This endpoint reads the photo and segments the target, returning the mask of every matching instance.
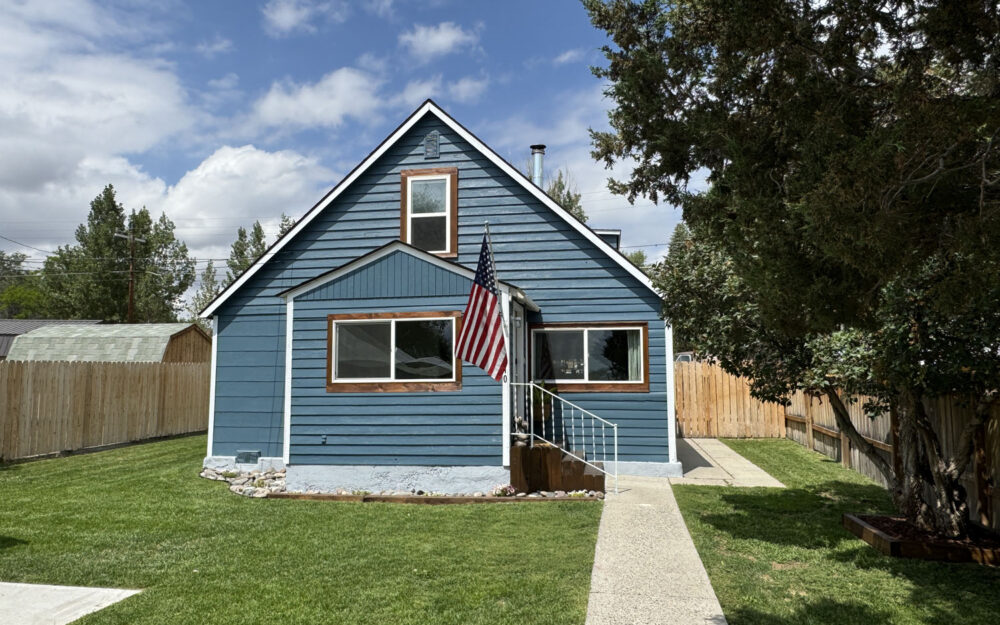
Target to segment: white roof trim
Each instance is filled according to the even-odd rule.
[[[300,295],[313,290],[323,285],[346,275],[393,253],[399,251],[471,280],[475,279],[475,271],[461,265],[447,261],[437,256],[398,241],[395,241],[347,263],[336,269],[325,273],[286,291],[281,295],[286,301],[293,300]],[[538,310],[537,306],[521,289],[498,280],[498,287],[500,291],[507,293],[533,310]]]
[[[247,270],[200,313],[201,318],[210,318],[221,305],[255,275],[259,269],[278,253],[326,207],[356,180],[376,161],[418,122],[428,113],[432,113],[503,171],[519,183],[544,205],[552,210],[654,293],[656,292],[649,277],[631,263],[619,252],[605,242],[592,230],[560,206],[522,173],[516,169],[430,100],[427,100],[345,178],[338,184]]]

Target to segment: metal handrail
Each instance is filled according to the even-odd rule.
[[[530,403],[529,430],[529,442],[533,445],[536,439],[559,448],[567,455],[614,479],[614,490],[618,493],[618,425],[600,417],[592,412],[585,409],[534,383],[528,382],[510,382],[512,386],[526,387],[532,391],[527,399]],[[567,449],[565,445],[556,443],[555,400],[571,408],[569,415],[570,425],[571,446],[576,444],[575,410],[580,411],[581,429],[580,427],[584,456],[587,452],[587,430],[583,415],[591,417],[590,431],[591,445],[596,462],[598,452],[595,422],[601,422],[601,450],[602,465],[600,466],[576,454],[573,449]],[[542,435],[534,432],[534,392],[536,390],[549,396],[549,409],[552,420],[552,440],[546,437],[546,419],[544,415],[544,395],[540,396],[543,402]],[[613,435],[613,472],[607,469],[607,454],[606,427],[611,427]],[[564,409],[562,418],[564,423],[566,419]]]

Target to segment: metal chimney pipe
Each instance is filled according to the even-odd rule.
[[[532,171],[532,180],[535,185],[542,187],[543,181],[543,159],[546,146],[543,144],[530,145],[533,160]]]

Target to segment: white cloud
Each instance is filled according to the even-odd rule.
[[[430,78],[421,80],[420,79],[409,81],[401,92],[393,98],[393,104],[403,107],[410,108],[415,108],[424,101],[429,98],[433,98],[439,94],[442,90],[442,78],[439,74]]]
[[[335,128],[341,125],[346,118],[364,119],[380,109],[383,103],[377,93],[382,81],[374,75],[354,68],[344,67],[327,74],[315,83],[299,84],[288,81],[273,84],[268,92],[254,104],[251,123],[254,127],[273,127],[296,128],[312,127]]]
[[[370,12],[384,18],[392,15],[394,6],[394,0],[367,0],[364,7]]]
[[[281,212],[298,217],[318,200],[337,178],[333,172],[319,164],[316,159],[290,150],[270,152],[248,145],[238,147],[222,146],[164,192],[160,206],[177,225],[177,236],[186,242],[194,255],[203,258],[228,256],[228,243],[235,237],[236,228],[260,219],[269,235],[275,235]]]
[[[269,0],[261,9],[264,20],[265,31],[272,37],[283,37],[299,32],[309,33],[316,32],[318,23],[328,22],[341,23],[345,21],[350,13],[350,7],[346,2],[336,1],[296,0]]]
[[[583,49],[578,48],[567,50],[556,56],[552,61],[553,65],[559,66],[568,63],[576,62],[580,60],[584,57],[584,53]]]
[[[211,59],[218,55],[233,51],[235,47],[231,40],[224,38],[217,34],[214,39],[210,41],[202,41],[195,47],[196,51],[207,59]]]
[[[450,84],[448,88],[449,96],[454,100],[461,103],[469,103],[477,101],[486,90],[490,82],[488,77],[485,77],[477,79],[472,77],[464,77]]]
[[[418,24],[410,31],[402,33],[399,37],[399,43],[411,53],[417,62],[424,63],[434,58],[474,46],[478,43],[479,37],[478,30],[466,30],[453,22],[447,21],[434,26],[427,26]]]

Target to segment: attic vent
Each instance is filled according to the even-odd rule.
[[[438,131],[432,131],[424,138],[424,159],[435,159],[439,158],[439,140],[440,136]]]

